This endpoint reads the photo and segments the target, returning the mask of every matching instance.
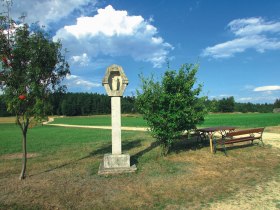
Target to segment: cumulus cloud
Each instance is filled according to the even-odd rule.
[[[68,1],[60,0],[30,0],[26,1],[20,0],[13,0],[12,14],[14,18],[18,18],[24,13],[27,15],[26,20],[29,23],[33,23],[39,21],[40,24],[47,25],[51,22],[56,22],[72,13],[75,10],[80,10],[82,14],[84,10],[83,6],[95,5],[97,0],[66,0]]]
[[[254,91],[256,92],[265,91],[275,91],[280,90],[280,86],[275,85],[273,86],[263,86],[254,88],[253,92]]]
[[[101,82],[94,82],[86,80],[83,78],[79,76],[75,75],[67,75],[66,78],[65,83],[71,90],[71,88],[87,90],[88,91],[92,90],[92,88],[100,87],[101,86]]]
[[[280,31],[280,22],[274,21],[266,21],[260,17],[258,18],[237,19],[232,21],[228,24],[228,28],[231,33],[235,36],[235,39],[212,46],[207,48],[203,50],[202,55],[206,57],[221,58],[226,58],[234,56],[237,53],[241,53],[249,49],[254,49],[258,52],[262,53],[268,50],[280,50],[280,41],[279,37]]]
[[[152,25],[141,16],[130,16],[127,11],[122,11],[116,10],[110,5],[103,9],[98,9],[97,14],[92,17],[81,17],[77,19],[77,24],[66,26],[57,31],[54,40],[60,39],[70,52],[73,51],[79,54],[83,54],[85,52],[94,57],[101,55],[110,56],[130,56],[137,61],[142,61],[151,62],[154,67],[160,67],[165,61],[170,51],[173,47],[157,35],[157,28]]]

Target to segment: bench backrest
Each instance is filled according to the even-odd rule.
[[[242,135],[247,134],[259,133],[263,133],[264,129],[265,128],[252,128],[254,129],[249,129],[237,131],[230,132],[226,134],[226,137],[230,137]]]

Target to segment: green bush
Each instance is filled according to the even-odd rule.
[[[205,103],[206,97],[199,97],[202,87],[200,84],[195,88],[194,87],[196,80],[195,76],[198,70],[198,65],[188,64],[190,65],[184,64],[177,72],[173,70],[167,70],[164,75],[161,82],[155,81],[153,77],[147,78],[140,76],[141,82],[141,93],[138,89],[136,103],[138,110],[143,116],[151,130],[152,134],[157,140],[162,147],[162,152],[165,156],[169,152],[174,140],[178,138],[184,131],[194,129],[196,125],[202,123],[206,114]]]

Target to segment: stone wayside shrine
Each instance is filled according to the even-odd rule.
[[[107,68],[105,76],[103,79],[102,84],[104,86],[107,93],[111,98],[111,112],[112,134],[112,154],[105,154],[103,161],[100,165],[99,169],[98,174],[113,174],[120,173],[135,172],[137,168],[136,169],[136,165],[130,166],[130,154],[122,154],[121,139],[121,98],[123,95],[125,89],[128,84],[128,80],[121,66],[116,65],[112,65]]]

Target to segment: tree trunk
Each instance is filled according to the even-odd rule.
[[[22,143],[23,154],[22,159],[22,168],[21,173],[19,179],[21,180],[25,179],[26,175],[26,169],[27,159],[26,138],[27,134],[27,130],[28,124],[26,128],[26,125],[25,127],[22,131],[23,136]]]

